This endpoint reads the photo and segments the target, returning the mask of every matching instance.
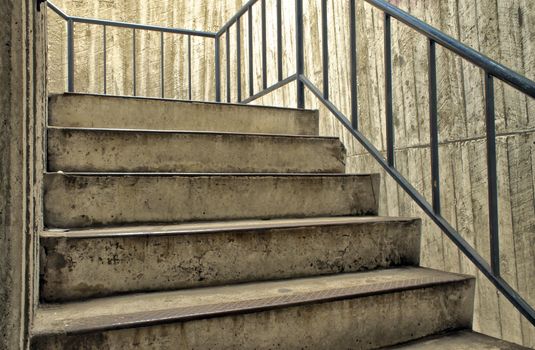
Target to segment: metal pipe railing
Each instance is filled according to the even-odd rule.
[[[158,26],[89,18],[70,16],[63,11],[51,2],[47,0],[47,7],[67,22],[67,92],[75,92],[75,76],[74,28],[76,23],[84,23],[103,27],[103,90],[106,95],[108,91],[107,86],[107,29],[110,27],[132,29],[132,94],[137,97],[137,61],[136,57],[137,47],[137,31],[141,30],[152,31],[160,33],[160,97],[165,98],[165,46],[164,33],[183,35],[188,36],[188,98],[192,99],[192,84],[191,73],[192,67],[191,36],[216,39],[216,33],[210,32],[178,28],[173,28]]]
[[[296,74],[283,80],[281,71],[282,59],[280,1],[277,1],[277,51],[278,83],[267,88],[265,63],[266,51],[265,26],[265,4],[262,0],[261,19],[262,41],[261,46],[262,68],[262,91],[255,94],[253,86],[253,49],[252,8],[259,0],[251,0],[218,31],[218,36],[235,24],[241,16],[247,13],[249,20],[249,75],[250,97],[240,102],[248,103],[296,80],[297,84],[296,99],[298,108],[305,108],[304,91],[305,86],[339,119],[342,124],[364,147],[439,227],[494,285],[531,323],[535,325],[535,311],[500,275],[498,216],[498,198],[496,160],[496,141],[494,99],[494,77],[499,79],[531,97],[535,97],[535,83],[454,39],[383,0],[363,0],[383,11],[384,15],[385,112],[386,124],[386,158],[359,132],[358,105],[357,29],[356,0],[349,0],[350,74],[351,118],[345,117],[329,100],[329,77],[327,1],[321,0],[323,77],[323,92],[306,78],[304,70],[303,15],[303,0],[295,0],[296,62]],[[437,61],[436,48],[438,44],[481,68],[485,74],[485,100],[489,210],[490,245],[491,257],[490,265],[441,215],[439,144]],[[423,34],[428,38],[429,81],[428,85],[429,101],[432,196],[432,204],[428,203],[425,199],[399,172],[395,167],[395,131],[393,107],[393,98],[392,35],[391,28],[392,19],[396,19]]]
[[[215,38],[216,33],[211,32],[191,30],[189,29],[173,28],[158,26],[132,23],[115,21],[98,19],[69,16],[68,18],[72,20],[76,23],[81,23],[113,27],[141,30],[160,32],[175,34],[190,35],[209,38]]]
[[[413,16],[391,4],[383,0],[363,0],[365,1],[419,32],[435,42],[474,64],[482,69],[489,74],[501,80],[527,95],[535,99],[535,82],[532,81],[477,51]]]
[[[351,105],[351,115],[352,125],[354,129],[358,130],[359,126],[358,113],[358,74],[357,51],[357,34],[356,11],[356,0],[349,0],[349,8],[350,24],[349,28],[350,52],[350,83]]]
[[[296,26],[296,73],[298,77],[304,74],[304,50],[303,27],[303,0],[296,0],[296,11],[295,9]],[[298,79],[297,82],[297,108],[305,108],[305,102],[304,85],[302,81]]]
[[[532,325],[535,325],[535,311],[532,306],[528,303],[502,278],[499,275],[495,274],[490,266],[485,260],[457,231],[449,222],[440,215],[436,213],[431,205],[427,201],[405,177],[394,167],[389,165],[379,150],[359,131],[353,128],[348,118],[330,101],[324,98],[321,91],[311,82],[305,77],[301,75],[300,79],[313,94],[340,122],[343,126],[366,150],[426,214],[448,237],[459,249],[483,274],[511,303]]]

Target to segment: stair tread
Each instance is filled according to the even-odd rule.
[[[112,99],[117,99],[129,101],[137,100],[144,101],[150,101],[166,103],[199,105],[212,105],[218,107],[230,106],[241,107],[245,109],[259,109],[270,110],[293,111],[315,111],[315,109],[298,108],[273,106],[254,104],[244,104],[236,103],[218,102],[187,100],[167,98],[144,96],[130,96],[124,95],[100,94],[80,92],[65,92],[58,94],[50,94],[48,98],[53,98],[65,96],[66,97],[88,97]]]
[[[149,234],[154,235],[169,235],[199,233],[211,233],[220,232],[270,229],[321,226],[355,224],[370,224],[386,222],[407,222],[417,220],[419,218],[401,217],[367,216],[358,217],[350,216],[336,217],[298,218],[287,219],[253,220],[217,221],[209,222],[187,223],[171,225],[155,225],[112,227],[82,229],[78,230],[60,229],[45,230],[39,235],[43,238],[88,238],[119,237],[145,235]]]
[[[218,173],[230,172],[259,173],[269,172],[282,173],[300,172],[305,173],[345,173],[345,148],[338,138],[313,136],[207,131],[91,128],[49,127],[47,136],[48,144],[48,171],[81,172],[195,172]]]
[[[98,227],[146,224],[169,224],[184,222],[329,216],[376,215],[379,195],[379,174],[291,174],[271,173],[194,173],[96,172],[57,172],[44,174],[45,226],[57,228]]]
[[[217,131],[181,130],[151,129],[114,128],[86,127],[54,126],[48,126],[47,129],[52,130],[80,131],[102,132],[135,133],[171,134],[203,135],[216,136],[220,135],[231,136],[265,137],[268,138],[298,138],[309,139],[332,140],[339,140],[339,137],[332,136],[314,135],[286,134],[261,133],[245,132]]]
[[[403,267],[375,271],[265,282],[258,282],[217,287],[210,287],[166,292],[138,294],[94,299],[86,301],[52,305],[42,305],[38,310],[33,329],[34,335],[81,333],[85,332],[143,326],[249,312],[314,303],[368,296],[422,288],[438,285],[464,281],[474,279],[469,276],[443,272],[425,268]]]
[[[478,333],[467,330],[460,330],[462,331],[451,332],[446,334],[428,337],[408,343],[391,347],[385,348],[383,349],[395,350],[393,349],[402,350],[472,350],[516,350],[529,349],[524,347],[504,341],[500,340]]]
[[[295,134],[315,135],[319,134],[319,112],[315,110],[296,109],[254,105],[213,103],[175,100],[105,95],[77,94],[61,94],[49,96],[49,125],[60,126],[87,127],[107,127],[122,128],[126,126],[133,129],[166,129],[173,130],[177,129],[240,132]]]

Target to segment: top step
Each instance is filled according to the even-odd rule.
[[[231,104],[196,102],[132,97],[123,97],[68,93],[60,95],[52,95],[49,100],[49,125],[64,127],[149,129],[156,130],[218,131],[223,132],[277,134],[306,135],[318,135],[319,123],[319,116],[318,111]]]

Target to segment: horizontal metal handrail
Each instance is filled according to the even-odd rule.
[[[154,31],[161,32],[196,36],[212,38],[216,38],[216,33],[212,32],[201,31],[188,29],[167,27],[151,25],[148,25],[133,23],[89,18],[73,16],[68,15],[51,2],[47,2],[49,8],[51,9],[65,20],[71,20],[76,23],[82,23],[106,26],[111,27],[117,27],[141,30]]]
[[[192,98],[192,43],[191,37],[204,37],[212,39],[216,39],[216,33],[210,32],[179,28],[175,28],[141,24],[99,19],[70,16],[55,5],[51,1],[47,1],[47,7],[66,21],[67,25],[67,92],[74,92],[74,77],[75,71],[74,67],[75,63],[74,54],[74,23],[82,23],[102,26],[103,30],[103,39],[102,43],[103,53],[103,90],[105,95],[107,92],[107,31],[108,27],[124,28],[132,31],[132,44],[133,52],[132,57],[133,95],[137,96],[136,78],[137,74],[136,47],[136,31],[140,30],[156,32],[160,34],[160,81],[161,97],[165,98],[165,62],[164,58],[165,44],[164,33],[183,35],[187,36],[188,80],[188,94],[190,101]]]
[[[72,20],[76,23],[82,23],[99,25],[111,27],[117,27],[133,29],[142,30],[170,33],[188,35],[211,38],[215,38],[216,34],[217,33],[186,29],[165,27],[124,22],[105,20],[90,18],[85,18],[73,16],[68,18]]]
[[[464,58],[493,76],[503,81],[529,96],[535,99],[535,82],[519,74],[468,46],[402,10],[391,4],[383,0],[363,0],[412,28],[460,56]]]

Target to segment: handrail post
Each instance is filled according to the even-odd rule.
[[[254,96],[254,63],[253,48],[254,50],[253,41],[253,12],[252,7],[249,7],[247,11],[248,21],[248,70],[249,76],[248,74],[249,82],[249,96]]]
[[[357,65],[357,41],[356,18],[356,4],[355,0],[350,0],[350,61],[350,65],[351,97],[351,117],[352,125],[355,130],[358,130],[359,123],[358,118],[358,97],[357,76],[358,72]]]
[[[192,98],[192,48],[191,35],[188,35],[188,98],[191,102]]]
[[[241,21],[239,16],[236,21],[236,71],[237,79],[236,84],[237,98],[236,98],[238,103],[240,103],[242,99],[241,74],[241,55],[242,57],[241,50]]]
[[[276,6],[277,18],[277,65],[278,81],[283,81],[283,64],[282,59],[283,61],[282,49],[283,51],[282,42],[282,5],[281,0],[277,0]]]
[[[221,76],[220,55],[220,39],[219,35],[217,35],[214,40],[215,40],[215,94],[216,94],[215,98],[216,102],[221,102]]]
[[[438,116],[437,80],[436,59],[436,44],[431,38],[428,42],[429,88],[429,102],[430,124],[430,143],[431,165],[432,189],[432,202],[434,213],[440,216],[441,212],[440,187],[439,147]]]
[[[136,29],[133,29],[132,34],[132,50],[133,54],[132,57],[132,74],[133,78],[132,82],[133,88],[133,96],[137,96],[137,62],[136,55],[137,47],[136,40],[137,42],[136,35]]]
[[[388,163],[391,167],[395,167],[395,137],[394,126],[393,109],[392,66],[392,56],[391,33],[391,18],[389,14],[385,13],[384,16],[384,49],[385,79],[385,107],[386,127],[387,149],[387,157]]]
[[[322,53],[323,75],[323,95],[326,100],[330,99],[329,98],[329,54],[328,47],[329,49],[328,40],[328,15],[327,0],[322,0],[321,7],[322,29]]]
[[[266,0],[261,0],[261,26],[262,48],[261,56],[262,58],[262,87],[264,90],[268,88],[267,65],[267,40],[266,17]]]
[[[67,92],[74,92],[74,22],[72,19],[68,19],[67,24]]]
[[[304,73],[304,54],[303,31],[303,0],[296,0],[296,9],[295,13],[296,17],[296,44],[297,80],[296,82],[297,86],[297,108],[305,108],[304,84],[301,79],[301,77]]]
[[[494,85],[493,75],[485,71],[485,104],[486,126],[486,141],[488,188],[489,221],[490,241],[491,268],[493,273],[496,277],[500,277],[500,261],[499,238],[498,205],[497,172],[496,147],[495,114]]]
[[[164,31],[160,32],[160,79],[161,97],[164,98],[165,96],[165,50]]]
[[[231,61],[230,46],[230,27],[227,29],[225,33],[226,53],[226,99],[229,104],[231,101],[231,65],[230,59]]]
[[[103,26],[103,90],[105,96],[107,93],[107,26]]]

